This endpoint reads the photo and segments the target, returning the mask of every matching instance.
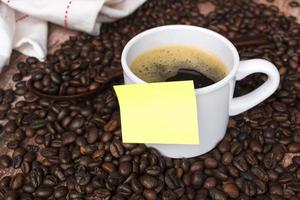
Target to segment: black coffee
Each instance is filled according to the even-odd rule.
[[[205,87],[211,85],[215,83],[215,81],[211,79],[199,72],[195,70],[184,68],[180,68],[175,76],[169,77],[171,78],[166,79],[167,82],[172,81],[178,81],[189,80],[193,80],[194,84],[194,87],[197,88]]]
[[[199,88],[208,86],[224,78],[228,73],[228,69],[224,63],[216,56],[210,53],[197,48],[186,46],[179,45],[173,46],[166,46],[151,50],[139,56],[131,63],[130,67],[133,72],[140,78],[147,82],[181,81],[184,80],[193,80],[194,82],[195,88]]]

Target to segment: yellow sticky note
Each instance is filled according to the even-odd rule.
[[[136,84],[113,86],[118,98],[121,115],[122,138],[124,143],[145,143],[168,144],[199,144],[196,99],[193,81],[178,81],[174,82],[151,83],[143,84]]]

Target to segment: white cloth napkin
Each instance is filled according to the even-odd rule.
[[[47,22],[51,22],[68,28],[85,32],[94,35],[100,34],[100,27],[102,22],[112,22],[128,15],[134,11],[147,0],[0,0],[0,72],[5,64],[7,64],[13,49],[14,49],[26,55],[36,57],[41,60],[43,60],[47,53],[47,42],[48,26]]]

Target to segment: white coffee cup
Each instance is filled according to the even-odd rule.
[[[240,61],[239,55],[233,44],[227,39],[221,35],[213,31],[200,27],[185,25],[169,25],[155,28],[148,30],[137,35],[128,42],[122,53],[121,63],[123,68],[125,84],[140,83],[145,83],[130,70],[129,66],[136,57],[143,53],[155,48],[168,45],[185,45],[203,49],[214,54],[222,60],[229,67],[229,72],[227,76],[214,84],[204,88],[196,89],[198,124],[199,145],[161,144],[147,144],[147,146],[153,147],[159,150],[162,155],[174,158],[198,156],[207,152],[214,148],[220,140],[224,137],[227,127],[229,116],[233,116],[241,113],[253,107],[261,102],[274,93],[278,86],[280,78],[277,68],[271,62],[261,59],[255,59]],[[233,94],[236,80],[240,80],[253,73],[265,73],[268,77],[267,81],[250,93],[239,97],[233,98]]]

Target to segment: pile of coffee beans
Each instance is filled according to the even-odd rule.
[[[43,63],[39,63],[37,59],[33,58],[28,59],[26,63],[20,63],[18,68],[25,68],[19,73],[15,75],[13,80],[18,81],[27,73],[26,68],[29,68],[33,87],[43,93],[50,95],[57,95],[61,96],[68,95],[81,94],[90,91],[95,90],[105,83],[115,68],[119,67],[119,63],[116,64],[110,63],[113,56],[112,52],[107,51],[108,47],[103,46],[101,42],[93,40],[86,44],[88,37],[83,36],[80,40],[66,42],[62,47],[62,49],[56,51],[55,55],[49,56],[48,60]]]
[[[53,55],[49,55],[45,62],[40,62],[34,58],[29,58],[17,66],[19,70],[13,77],[15,89],[0,89],[0,118],[3,125],[0,125],[0,136],[10,138],[5,147],[9,149],[8,153],[0,153],[0,172],[14,169],[15,173],[7,173],[0,179],[0,197],[7,200],[56,199],[74,199],[152,200],[156,199],[169,200],[211,199],[215,200],[238,199],[243,200],[252,199],[293,200],[300,199],[300,155],[300,121],[300,25],[296,23],[294,17],[284,17],[275,6],[266,6],[247,0],[149,0],[128,18],[103,26],[101,36],[97,37],[81,34],[66,41]],[[239,49],[242,59],[261,57],[269,60],[278,66],[281,76],[280,86],[276,93],[259,105],[249,111],[230,119],[229,128],[224,138],[215,149],[205,155],[188,159],[172,159],[161,156],[159,152],[142,144],[123,144],[121,138],[119,108],[112,87],[91,98],[68,101],[54,101],[36,96],[29,91],[23,78],[29,76],[34,79],[36,88],[50,94],[74,94],[95,86],[104,74],[115,68],[120,68],[120,57],[122,49],[129,39],[144,30],[166,24],[190,24],[209,28],[231,38],[249,35],[266,34],[270,43],[265,45],[244,47]],[[264,81],[265,77],[261,75],[255,75],[245,79],[237,84],[236,95],[242,95],[252,90]],[[206,16],[199,13],[198,6],[205,2],[213,3],[216,9]],[[283,162],[288,155],[293,156],[289,165]]]

